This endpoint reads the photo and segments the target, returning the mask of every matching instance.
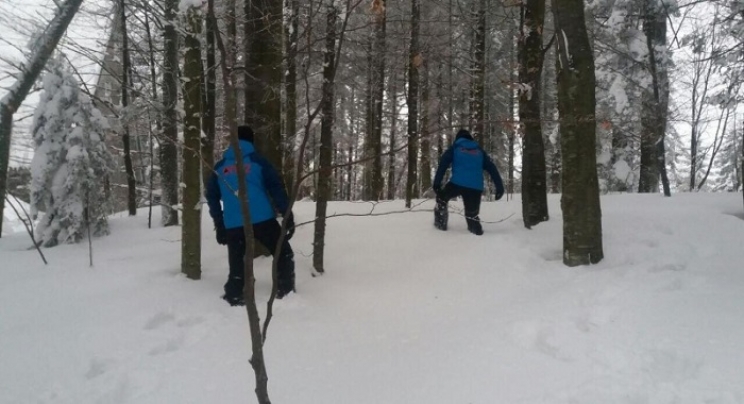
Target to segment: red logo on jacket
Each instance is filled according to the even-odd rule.
[[[222,174],[225,175],[229,175],[236,174],[237,172],[237,165],[233,164],[234,165],[224,166],[222,169]],[[244,165],[244,170],[246,175],[251,173],[251,164],[248,163]]]

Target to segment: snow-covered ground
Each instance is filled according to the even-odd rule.
[[[561,264],[561,225],[558,198],[551,198],[551,221],[526,231],[521,224],[520,201],[484,203],[482,219],[490,222],[515,214],[503,222],[485,225],[484,237],[467,234],[463,218],[452,213],[448,233],[434,230],[430,211],[371,217],[340,217],[329,220],[325,276],[311,277],[311,226],[302,226],[293,240],[297,261],[297,293],[277,302],[265,349],[272,403],[374,404],[535,403],[553,404],[644,403],[657,404],[744,403],[744,264],[742,204],[741,194],[692,194],[669,198],[653,195],[619,195],[602,197],[605,259],[592,267],[568,268]],[[226,272],[226,251],[215,243],[206,217],[203,281],[190,281],[179,274],[179,228],[146,229],[146,215],[112,220],[113,235],[94,241],[95,267],[89,268],[86,244],[46,249],[50,265],[44,267],[23,233],[0,239],[0,403],[255,403],[246,312],[219,299]],[[262,310],[270,288],[269,259],[257,260],[257,287]],[[330,212],[364,212],[370,205],[362,203],[333,203]],[[313,217],[314,205],[304,202],[295,207],[299,222]],[[401,201],[378,205],[378,211],[402,209]]]
[[[30,206],[24,202],[14,199],[11,195],[10,201],[4,200],[3,220],[2,235],[4,237],[11,234],[18,233],[22,233],[27,234],[27,231],[23,223],[16,212],[17,212],[23,217],[25,216],[24,211],[27,213],[30,212]],[[0,251],[2,251],[2,243],[0,243]]]

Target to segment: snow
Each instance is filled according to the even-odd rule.
[[[2,236],[4,237],[16,233],[21,233],[26,234],[26,229],[21,219],[19,219],[14,208],[23,216],[25,211],[28,215],[30,212],[30,206],[22,201],[16,199],[9,195],[9,201],[4,199],[3,221]]]
[[[448,233],[434,230],[429,200],[417,212],[371,217],[329,218],[325,276],[311,277],[312,226],[300,226],[292,242],[297,262],[297,293],[277,302],[265,345],[271,401],[278,403],[427,403],[594,404],[598,403],[729,404],[744,402],[744,325],[741,320],[744,250],[741,193],[701,194],[672,196],[625,194],[602,197],[605,259],[596,266],[571,268],[561,265],[561,223],[558,197],[550,195],[551,220],[528,231],[522,226],[520,201],[484,202],[481,216],[487,223],[482,238],[467,233],[463,217],[452,212]],[[143,210],[138,217],[111,219],[112,235],[93,240],[95,267],[89,269],[86,243],[45,249],[50,266],[44,267],[23,233],[0,239],[0,306],[3,310],[0,325],[0,403],[186,403],[255,402],[246,309],[229,307],[219,298],[227,271],[226,249],[213,241],[212,225],[204,214],[203,280],[192,282],[179,274],[180,227],[146,229],[147,215]],[[256,284],[262,318],[270,286],[269,259],[256,260]],[[330,203],[329,213],[362,213],[374,206],[366,203]],[[294,210],[298,223],[313,219],[314,204],[299,202]],[[376,212],[403,210],[402,201],[376,205]]]

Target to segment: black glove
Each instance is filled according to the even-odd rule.
[[[222,220],[215,220],[215,224],[216,238],[217,243],[221,245],[226,245],[227,243],[227,234],[226,229]]]
[[[496,201],[500,200],[503,196],[505,191],[504,192],[503,186],[502,188],[498,188],[496,189],[495,198]]]
[[[285,218],[286,222],[286,234],[285,238],[288,242],[293,236],[295,232],[295,223],[293,214],[290,211],[290,214]]]

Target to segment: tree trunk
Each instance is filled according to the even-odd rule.
[[[647,18],[644,22],[644,31],[646,31],[653,85],[656,116],[655,123],[656,154],[657,166],[661,179],[664,196],[670,197],[671,193],[665,161],[666,155],[665,147],[668,105],[669,101],[669,82],[667,69],[668,59],[665,53],[666,45],[666,24],[667,16],[666,7],[660,3],[655,5],[653,14],[647,14]],[[656,47],[662,49],[661,55],[657,55]]]
[[[386,0],[373,0],[371,10],[374,27],[373,35],[368,56],[368,66],[369,70],[368,85],[369,96],[368,101],[367,123],[368,131],[365,146],[365,156],[368,160],[365,165],[365,200],[378,200],[383,196],[384,184],[382,172],[382,118],[385,77],[386,29]]]
[[[283,149],[284,153],[283,160],[284,162],[282,172],[285,183],[289,188],[294,182],[294,160],[293,156],[294,144],[297,132],[297,63],[298,29],[299,11],[300,5],[299,0],[287,0],[288,4],[287,7],[290,13],[287,23],[287,27],[285,33],[287,40],[285,44],[286,59],[287,67],[285,81],[286,104],[285,119],[285,136]]]
[[[348,145],[346,174],[347,176],[347,186],[346,193],[348,202],[349,201],[353,200],[353,195],[352,190],[353,184],[354,166],[352,163],[354,159],[354,151],[357,139],[356,126],[356,97],[355,88],[352,86],[351,93],[351,98],[350,103],[351,107],[350,118],[350,141]]]
[[[255,392],[259,404],[271,404],[268,392],[268,378],[263,350],[264,336],[261,327],[255,296],[255,277],[253,265],[253,228],[251,224],[251,219],[244,163],[242,159],[236,159],[238,182],[238,195],[241,202],[241,210],[245,232],[246,250],[244,260],[244,293],[251,337],[252,347],[252,356],[250,361],[255,377]],[[242,155],[237,134],[237,107],[236,96],[231,69],[232,67],[229,63],[229,53],[221,39],[220,30],[215,30],[215,37],[221,57],[221,68],[223,84],[225,95],[225,120],[228,124],[230,144],[236,151],[237,155]],[[213,22],[214,26],[218,26],[214,13],[208,16]]]
[[[253,0],[250,18],[253,23],[251,37],[247,38],[250,45],[250,50],[245,60],[248,67],[245,77],[245,122],[251,126],[256,134],[255,145],[274,167],[282,167],[281,104],[280,89],[282,81],[282,61],[283,57],[282,34],[283,5],[282,0]]]
[[[375,39],[374,46],[375,64],[372,83],[373,83],[373,142],[374,148],[373,152],[371,180],[371,189],[373,200],[378,200],[383,196],[384,182],[382,172],[382,143],[383,103],[385,83],[386,32],[386,9],[387,5],[385,0],[374,0],[372,13],[373,11],[375,22]]]
[[[471,68],[472,77],[471,82],[470,107],[470,127],[477,140],[481,147],[484,147],[485,127],[485,69],[486,65],[485,61],[486,45],[486,0],[478,0],[474,14],[474,18],[475,30],[473,40],[473,60]]]
[[[202,165],[200,152],[201,148],[201,106],[201,57],[199,36],[201,32],[201,15],[199,9],[191,6],[186,13],[185,51],[183,72],[184,76],[184,140],[182,170],[182,180],[184,184],[183,193],[182,216],[183,220],[182,233],[182,251],[181,270],[189,279],[200,279],[201,275],[201,208],[200,204],[202,179],[200,169]]]
[[[545,0],[527,0],[522,9],[522,24],[519,45],[519,116],[524,128],[522,174],[522,208],[524,225],[528,229],[541,222],[548,220],[545,149],[543,141],[540,97],[541,79],[544,57],[542,33],[544,25],[545,13]]]
[[[31,56],[27,62],[21,65],[20,72],[16,75],[17,79],[16,83],[10,87],[9,91],[0,101],[0,201],[6,195],[8,170],[9,164],[13,122],[13,116],[30,91],[44,67],[54,51],[60,39],[64,34],[68,26],[80,7],[82,0],[68,0],[60,5],[55,15],[41,36],[36,39]],[[0,238],[2,234],[4,203],[0,203]]]
[[[319,168],[313,249],[313,265],[315,270],[320,273],[324,273],[324,253],[327,204],[331,195],[332,163],[334,108],[335,110],[334,91],[334,78],[336,35],[336,27],[338,12],[332,0],[327,3],[327,22],[326,45],[323,68],[322,103],[321,134],[319,160]]]
[[[411,22],[411,39],[409,52],[408,71],[408,80],[409,80],[407,101],[408,111],[407,146],[408,150],[407,169],[406,197],[405,206],[410,209],[413,198],[417,197],[416,192],[418,153],[417,147],[418,141],[418,104],[419,68],[422,63],[422,57],[419,47],[419,32],[420,10],[419,0],[411,0],[412,13]]]
[[[396,76],[391,74],[391,81],[389,93],[391,108],[391,118],[390,141],[388,160],[387,187],[387,200],[394,200],[396,191],[395,173],[396,167],[395,163],[396,159],[396,155],[394,151],[396,147],[397,121],[398,112],[397,103],[397,82],[395,79]]]
[[[432,187],[431,150],[431,134],[435,132],[432,129],[432,113],[430,87],[430,81],[428,65],[426,62],[422,66],[421,95],[422,117],[421,124],[422,128],[421,146],[420,177],[421,181],[421,190],[426,191]]]
[[[561,205],[563,213],[563,263],[568,266],[585,265],[599,262],[603,257],[600,198],[596,165],[595,78],[593,56],[589,41],[584,18],[584,5],[582,0],[555,0],[553,9],[558,37],[558,61],[557,72],[563,176]]]
[[[130,216],[135,216],[137,211],[136,181],[133,166],[130,142],[130,132],[128,122],[131,118],[126,111],[129,105],[129,84],[130,62],[128,43],[128,34],[126,22],[126,5],[125,0],[119,0],[118,8],[121,27],[122,53],[122,87],[121,96],[122,108],[125,112],[122,137],[125,168],[125,172],[127,177],[127,200],[128,212]]]
[[[178,4],[178,0],[166,0],[165,7],[164,45],[163,78],[163,102],[164,106],[163,123],[163,140],[160,145],[160,153],[162,222],[163,226],[171,226],[178,225],[178,213],[175,208],[178,203],[178,150],[177,146],[178,138],[178,115],[177,111],[178,103],[178,65],[179,53],[178,34],[175,27]]]
[[[206,27],[206,74],[202,75],[205,79],[204,87],[205,93],[201,98],[206,102],[202,106],[203,111],[202,124],[202,129],[206,137],[202,141],[201,153],[203,161],[203,167],[202,174],[203,182],[205,189],[211,175],[214,165],[214,154],[216,135],[216,71],[217,67],[216,62],[216,47],[214,31],[218,28],[213,25],[212,19],[207,19],[205,23]],[[215,5],[213,0],[208,0],[208,14],[213,13]]]

